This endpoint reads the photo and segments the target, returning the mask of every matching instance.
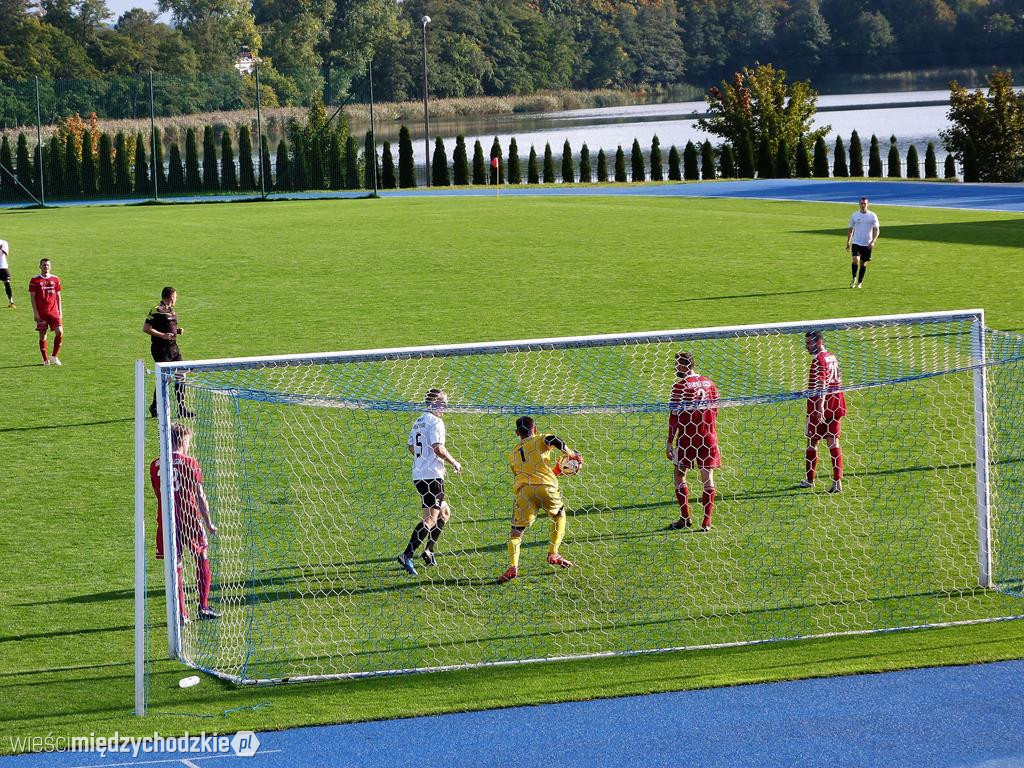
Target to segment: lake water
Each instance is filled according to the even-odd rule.
[[[695,128],[696,119],[707,109],[704,101],[685,102],[587,109],[525,115],[502,115],[431,120],[431,138],[442,137],[450,161],[458,134],[464,134],[471,157],[474,140],[479,139],[487,157],[494,137],[498,137],[506,156],[510,138],[516,138],[524,171],[531,144],[542,157],[546,143],[550,143],[558,169],[564,141],[568,140],[575,158],[584,142],[589,147],[595,172],[598,149],[604,149],[611,165],[616,148],[621,145],[628,156],[634,137],[648,154],[654,135],[659,137],[666,165],[669,147],[676,145],[681,152],[687,141],[720,143],[721,139]],[[929,141],[935,142],[940,168],[945,156],[938,131],[948,127],[948,90],[819,96],[815,126],[830,125],[832,130],[827,140],[831,151],[837,135],[841,135],[848,147],[850,133],[857,129],[862,141],[865,165],[871,134],[877,135],[885,162],[891,134],[896,136],[902,159],[911,143],[916,145],[923,165],[925,147]],[[399,124],[386,123],[377,125],[377,142],[390,141],[396,165]],[[424,167],[423,123],[409,124],[417,166]]]

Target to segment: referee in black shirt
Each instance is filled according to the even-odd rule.
[[[142,331],[151,337],[151,353],[155,362],[181,362],[182,358],[176,338],[184,332],[178,325],[178,318],[174,308],[177,296],[176,290],[169,286],[162,289],[161,302],[148,314]],[[178,405],[178,417],[193,418],[195,414],[184,406],[184,386],[179,377],[175,380],[175,393]],[[155,392],[150,408],[151,416],[157,417],[156,394]]]

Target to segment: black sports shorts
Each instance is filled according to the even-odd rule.
[[[5,268],[0,268],[0,282],[8,282],[10,279],[10,274],[9,269]]]
[[[870,261],[872,257],[872,247],[863,245],[852,244],[851,251],[852,251],[852,255],[858,257],[861,263]]]
[[[439,478],[418,480],[413,481],[417,491],[421,496],[423,508],[438,508],[445,499],[444,480]]]

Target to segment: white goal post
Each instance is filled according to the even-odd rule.
[[[136,367],[136,712],[144,712],[146,533],[148,463],[159,454],[162,508],[173,510],[171,425],[186,424],[217,528],[209,538],[211,621],[196,618],[204,586],[193,551],[181,552],[175,512],[164,516],[164,576],[168,654],[195,668],[237,683],[271,683],[640,653],[1017,618],[1024,544],[1011,500],[1017,469],[1018,420],[992,417],[1020,409],[1024,380],[1024,338],[985,328],[983,309],[604,335],[156,364],[159,450],[145,451],[147,384],[143,362]],[[563,548],[577,566],[556,573],[534,554],[547,544],[548,522],[539,519],[523,536],[521,578],[501,587],[513,497],[506,459],[516,442],[510,425],[525,414],[584,453],[581,475],[561,478],[567,524]],[[716,510],[706,533],[667,530],[684,508],[665,455],[668,418],[685,407],[669,401],[679,351],[692,352],[698,370],[718,383],[717,426],[722,458],[710,497],[696,470],[687,475],[693,507]],[[431,387],[447,391],[447,444],[466,469],[444,485],[453,515],[437,540],[437,564],[410,576],[394,561],[420,517],[420,498],[413,487],[405,441]],[[841,492],[828,494],[825,480],[805,490],[805,402],[819,394],[809,388],[805,333],[817,331],[840,364],[849,411],[842,421],[840,464],[823,439],[817,472],[843,478]]]

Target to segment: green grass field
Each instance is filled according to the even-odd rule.
[[[849,206],[749,201],[596,198],[336,201],[4,212],[0,216],[0,237],[9,240],[19,308],[0,313],[2,508],[0,519],[0,591],[5,603],[0,631],[0,750],[10,750],[8,735],[84,732],[267,728],[755,681],[1019,657],[1024,628],[1019,622],[722,650],[242,690],[210,679],[186,692],[175,685],[186,669],[170,661],[153,664],[149,719],[132,718],[132,360],[149,355],[141,323],[166,283],[178,288],[186,356],[201,358],[569,335],[984,307],[990,327],[1024,329],[1019,293],[1024,218],[1015,215],[880,207],[883,235],[863,291],[847,290],[849,268],[843,245]],[[25,286],[40,256],[50,257],[64,284],[66,343],[61,370],[40,367]],[[485,531],[494,538],[479,567],[502,560],[504,526],[497,513],[452,536],[466,544]],[[870,524],[863,521],[831,535],[853,546]],[[151,615],[163,615],[156,566],[151,563]],[[894,488],[859,479],[862,497]],[[717,577],[738,576],[697,571],[694,590]],[[743,536],[747,527],[723,523],[723,536]],[[528,533],[537,545],[546,539],[546,522]],[[606,520],[596,533],[625,533]],[[263,703],[272,705],[222,716],[226,711]],[[962,540],[948,549],[970,548],[969,532]],[[368,557],[390,554],[391,541]],[[581,515],[578,547],[588,534]],[[651,515],[672,516],[671,504]]]

